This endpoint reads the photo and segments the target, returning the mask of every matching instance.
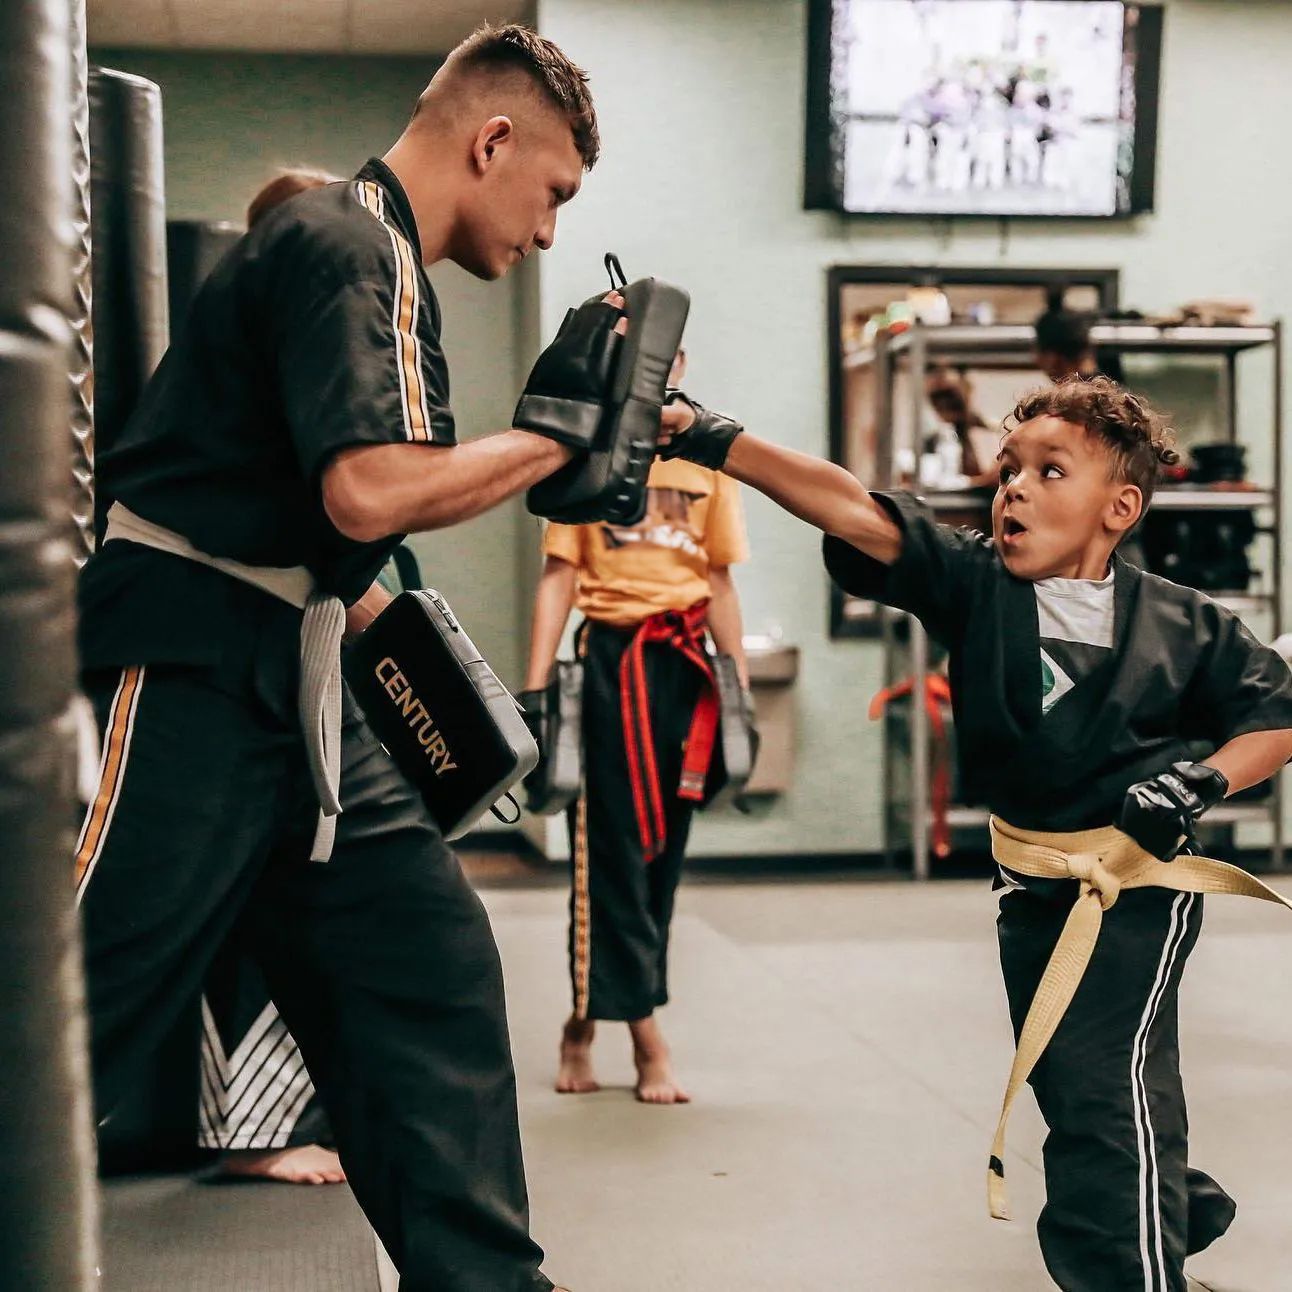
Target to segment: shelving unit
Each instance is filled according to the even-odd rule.
[[[1095,348],[1130,354],[1185,354],[1216,358],[1227,439],[1237,441],[1237,361],[1242,354],[1260,350],[1272,351],[1272,478],[1256,489],[1161,486],[1150,505],[1156,510],[1249,510],[1256,513],[1257,532],[1271,539],[1262,589],[1209,594],[1241,617],[1253,619],[1272,638],[1282,631],[1282,350],[1282,326],[1277,322],[1253,327],[1169,327],[1138,323],[1096,325],[1090,335]],[[846,367],[874,365],[875,420],[879,429],[878,488],[893,487],[894,452],[903,448],[918,461],[917,444],[894,445],[894,386],[897,373],[909,372],[907,432],[914,438],[922,425],[926,370],[933,365],[971,362],[974,367],[1026,368],[1035,340],[1031,327],[956,325],[934,328],[917,325],[894,337],[881,336],[874,345],[845,357]],[[926,879],[931,869],[930,726],[924,703],[908,703],[909,773],[905,794],[900,793],[891,741],[885,751],[886,849],[891,856],[909,849],[915,878]],[[907,677],[923,678],[929,668],[929,642],[919,622],[890,610],[884,615],[885,685],[891,685]],[[1254,821],[1270,823],[1272,862],[1277,869],[1283,867],[1282,800],[1277,784],[1266,800],[1222,804],[1205,818],[1208,827],[1229,828]],[[928,493],[925,500],[938,512],[983,509],[986,499],[982,492]],[[953,803],[946,817],[952,830],[982,829],[988,820],[986,811]],[[906,623],[908,643],[899,643],[898,623]],[[886,734],[900,718],[892,714],[885,719]]]

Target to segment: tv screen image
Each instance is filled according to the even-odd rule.
[[[1153,131],[1160,10],[1147,25],[1142,7],[1119,0],[819,0],[814,49],[829,56],[827,68],[815,57],[812,74],[829,79],[825,118],[809,119],[809,205],[828,205],[861,214],[1117,217],[1151,206]],[[813,156],[826,157],[813,131],[829,131],[828,176],[813,175]],[[820,31],[828,19],[828,47]]]

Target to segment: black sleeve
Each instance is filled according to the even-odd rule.
[[[330,282],[298,305],[283,310],[277,349],[277,378],[297,455],[306,476],[316,480],[333,453],[349,445],[415,442],[454,444],[454,423],[448,400],[448,372],[440,342],[437,306],[409,257],[396,256],[393,243],[389,260],[359,278]]]
[[[963,625],[974,587],[983,568],[994,560],[990,546],[979,533],[937,524],[929,508],[907,493],[876,493],[871,496],[903,530],[902,552],[895,563],[889,566],[867,556],[842,539],[826,536],[822,553],[831,578],[847,593],[909,612],[920,620],[932,637],[949,646]]]
[[[1199,728],[1217,748],[1240,735],[1265,730],[1292,729],[1292,671],[1276,652],[1258,641],[1235,614],[1209,600],[1204,600],[1198,613],[1206,643],[1190,688],[1189,705]]]

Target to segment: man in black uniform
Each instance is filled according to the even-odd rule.
[[[1017,405],[1001,446],[991,537],[938,525],[923,504],[905,494],[870,495],[847,470],[755,438],[726,417],[676,404],[665,416],[673,437],[665,451],[724,470],[826,532],[824,555],[830,574],[847,592],[909,611],[948,652],[961,774],[967,799],[986,804],[1000,823],[1041,834],[1056,852],[1077,833],[1115,825],[1146,852],[1170,860],[1206,811],[1229,794],[1269,778],[1292,757],[1292,677],[1279,655],[1259,644],[1233,614],[1201,593],[1141,571],[1116,553],[1152,497],[1159,462],[1175,458],[1158,415],[1104,376],[1030,392]],[[1184,1260],[1226,1231],[1235,1206],[1214,1181],[1187,1166],[1187,1125],[1177,1042],[1177,998],[1184,965],[1200,931],[1202,896],[1163,885],[1110,894],[1088,968],[1030,1079],[1049,1132],[1044,1151],[1047,1199],[1037,1227],[1047,1268],[1064,1292],[1185,1292]],[[1086,905],[1094,885],[1071,878],[1034,878],[1002,869],[998,943],[1010,1010],[1017,1035],[1078,898]]]
[[[451,525],[490,508],[570,461],[570,447],[516,428],[456,446],[436,299],[422,267],[448,258],[483,279],[497,279],[532,249],[551,246],[558,208],[575,194],[600,145],[585,76],[551,43],[515,26],[479,31],[448,57],[395,146],[349,181],[302,194],[269,213],[208,279],[120,441],[99,463],[99,486],[113,504],[106,540],[84,571],[81,587],[83,668],[104,736],[101,781],[78,844],[76,875],[83,906],[98,1116],[108,1119],[139,1065],[198,992],[213,953],[239,918],[328,1111],[351,1186],[411,1291],[516,1292],[550,1288],[529,1224],[498,956],[484,912],[422,803],[346,697],[339,743],[325,718],[343,612],[351,632],[361,629],[385,599],[369,588],[402,534]],[[625,331],[614,296],[605,328]]]

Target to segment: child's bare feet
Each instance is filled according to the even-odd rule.
[[[654,1016],[629,1023],[633,1044],[634,1061],[638,1075],[636,1095],[641,1102],[664,1105],[690,1103],[690,1097],[677,1080],[673,1070],[670,1051]]]
[[[221,1176],[254,1179],[262,1179],[299,1184],[345,1183],[346,1176],[336,1152],[318,1145],[306,1145],[273,1150],[234,1150],[224,1153],[218,1172]]]
[[[558,1093],[590,1093],[600,1090],[591,1062],[591,1048],[595,1032],[594,1021],[572,1017],[564,1025],[560,1048],[560,1063],[555,1088]]]

